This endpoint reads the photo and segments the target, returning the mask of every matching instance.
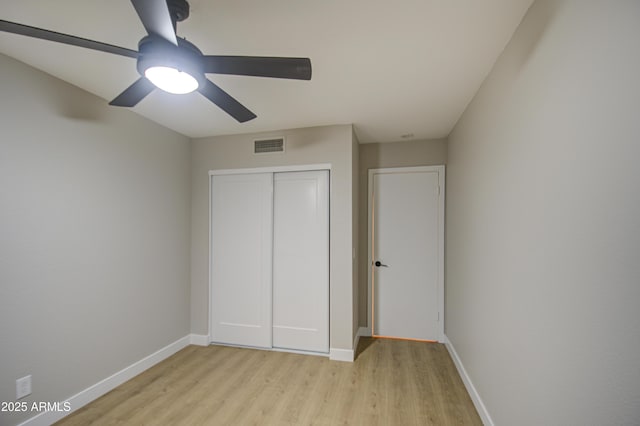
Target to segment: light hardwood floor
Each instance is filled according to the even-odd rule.
[[[481,421],[443,344],[362,338],[360,342],[358,355],[354,363],[331,361],[324,357],[215,346],[203,347],[189,346],[57,423],[64,425],[272,425],[482,425]]]

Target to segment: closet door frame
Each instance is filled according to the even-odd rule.
[[[329,170],[329,205],[331,205],[332,176],[330,163],[322,163],[318,164],[281,166],[254,168],[221,169],[215,170],[210,170],[208,174],[209,184],[209,213],[208,218],[209,222],[208,263],[208,324],[207,341],[209,344],[214,343],[212,340],[212,322],[213,318],[212,313],[212,299],[213,285],[212,262],[213,247],[212,222],[212,188],[213,176],[220,175],[248,174],[261,173],[274,173],[291,172],[308,171]],[[329,323],[327,326],[330,334],[330,309],[331,303],[329,299]],[[310,353],[304,351],[286,350],[288,352]],[[331,291],[331,276],[329,272],[329,291]],[[329,254],[329,269],[331,269],[331,257]],[[329,222],[331,222],[331,212],[329,212]],[[280,350],[276,349],[271,348],[271,350]]]

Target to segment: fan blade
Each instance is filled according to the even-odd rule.
[[[245,107],[223,90],[212,82],[207,79],[205,85],[202,86],[197,90],[208,99],[241,123],[254,119],[256,115]]]
[[[0,20],[0,31],[6,32],[57,42],[71,45],[105,52],[133,58],[138,58],[138,52],[128,49],[104,43],[56,32],[3,20]]]
[[[174,28],[166,0],[131,0],[134,7],[148,34],[158,36],[176,45],[178,44]]]
[[[154,90],[155,86],[149,80],[144,77],[141,77],[108,104],[114,106],[133,107]]]
[[[239,56],[210,56],[203,56],[203,62],[206,73],[227,74],[292,79],[310,80],[312,72],[310,58],[261,57]]]

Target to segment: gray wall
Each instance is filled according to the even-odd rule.
[[[496,425],[637,425],[640,420],[640,189],[640,116],[640,1],[536,1],[489,76],[449,137],[446,220],[446,331]]]
[[[368,287],[368,228],[368,170],[379,168],[443,165],[447,162],[447,143],[445,139],[423,140],[387,143],[360,144],[359,167],[359,188],[357,194],[359,204],[358,221],[359,234],[358,238],[359,244],[358,275],[359,286],[358,297],[358,315],[359,325],[363,327],[369,326]]]
[[[33,394],[22,401],[62,401],[189,333],[189,239],[190,207],[189,140],[125,110],[108,107],[107,102],[0,54],[0,215],[0,401],[15,401],[15,380],[30,373],[33,377]],[[35,414],[10,415],[0,412],[0,424],[14,424]]]
[[[352,211],[352,306],[352,323],[353,337],[357,334],[359,327],[359,260],[360,256],[359,241],[359,227],[358,225],[359,217],[359,159],[360,147],[358,139],[354,129],[352,129],[352,179],[352,189],[351,193]],[[358,348],[353,348],[354,352]]]
[[[194,334],[209,335],[208,317],[209,295],[208,270],[209,200],[209,170],[215,170],[331,163],[330,248],[330,348],[351,350],[353,343],[353,288],[352,249],[356,246],[353,240],[352,169],[354,150],[352,143],[353,133],[351,125],[340,125],[263,133],[205,138],[192,140],[192,195],[191,304],[191,329]],[[286,139],[286,150],[283,154],[253,155],[253,140],[283,135]]]

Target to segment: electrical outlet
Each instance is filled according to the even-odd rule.
[[[32,385],[31,380],[33,376],[30,375],[23,377],[16,380],[16,399],[20,399],[26,397],[32,393]]]

